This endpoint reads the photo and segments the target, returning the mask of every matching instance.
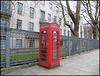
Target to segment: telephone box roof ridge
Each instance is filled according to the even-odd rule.
[[[41,24],[47,24],[45,23],[50,24],[56,24],[60,26],[60,25],[54,22],[45,22]]]

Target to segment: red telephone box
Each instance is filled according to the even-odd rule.
[[[60,26],[56,23],[52,23],[44,22],[46,23],[42,23],[40,26],[39,39],[39,65],[42,66],[47,67],[45,68],[51,69],[52,68],[60,65]]]

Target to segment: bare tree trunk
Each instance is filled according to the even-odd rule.
[[[68,12],[69,15],[74,24],[74,29],[72,28],[70,24],[68,24],[66,20],[67,20],[65,17],[63,5],[62,6],[61,0],[60,1],[60,2],[62,9],[62,14],[64,19],[65,25],[67,25],[70,29],[74,37],[78,37],[79,24],[80,20],[80,12],[81,2],[83,1],[77,1],[76,12],[74,14],[70,8],[70,6],[68,0],[66,0],[66,4]],[[76,39],[73,39],[72,42],[72,53],[76,53],[74,52],[77,51],[77,44],[78,44]]]
[[[98,33],[97,34],[98,30],[96,26],[98,25],[96,24],[94,24],[93,31],[93,39],[97,39]]]
[[[72,42],[72,52],[73,54],[77,51],[78,41],[75,39],[73,39]],[[73,37],[78,37],[78,31],[79,27],[76,25],[75,24],[76,28],[75,26],[74,31]]]

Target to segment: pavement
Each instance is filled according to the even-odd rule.
[[[72,56],[68,56],[63,59],[60,60],[60,66],[53,69],[49,69],[51,70],[45,68],[38,65],[35,65],[31,67],[20,69],[13,70],[9,72],[3,73],[0,74],[5,75],[99,75],[99,49],[95,49],[97,50],[93,50],[79,54],[76,54]]]

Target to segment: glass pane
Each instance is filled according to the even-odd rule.
[[[40,44],[46,46],[46,43],[45,43]]]
[[[57,57],[57,53],[55,54],[54,52],[53,57]]]
[[[57,45],[57,43],[53,43],[53,45]]]
[[[42,35],[42,38],[46,38],[46,35]]]
[[[53,47],[53,49],[57,49],[57,47]]]
[[[57,58],[53,58],[53,61],[57,61]]]
[[[21,14],[22,14],[22,8],[23,4],[22,3],[18,3],[18,13]]]
[[[47,52],[42,50],[42,53],[46,53]]]
[[[42,58],[41,59],[42,61],[46,61],[46,59]]]
[[[17,20],[17,28],[20,29],[21,29],[22,21],[23,20]]]
[[[53,39],[53,42],[57,42],[57,39]]]
[[[57,53],[57,50],[53,50],[53,53]]]
[[[53,31],[53,34],[57,34],[58,32],[57,31]]]
[[[16,46],[17,48],[21,48],[22,44],[22,40],[18,39],[16,41]]]
[[[46,49],[46,47],[42,47],[42,49]]]
[[[53,35],[53,38],[57,38],[57,35]]]
[[[46,42],[46,39],[42,39],[42,42]]]
[[[42,54],[42,57],[46,57],[46,55]]]
[[[34,15],[34,8],[31,8],[30,6],[30,16],[33,17]]]
[[[46,34],[46,31],[42,31],[42,34]]]

